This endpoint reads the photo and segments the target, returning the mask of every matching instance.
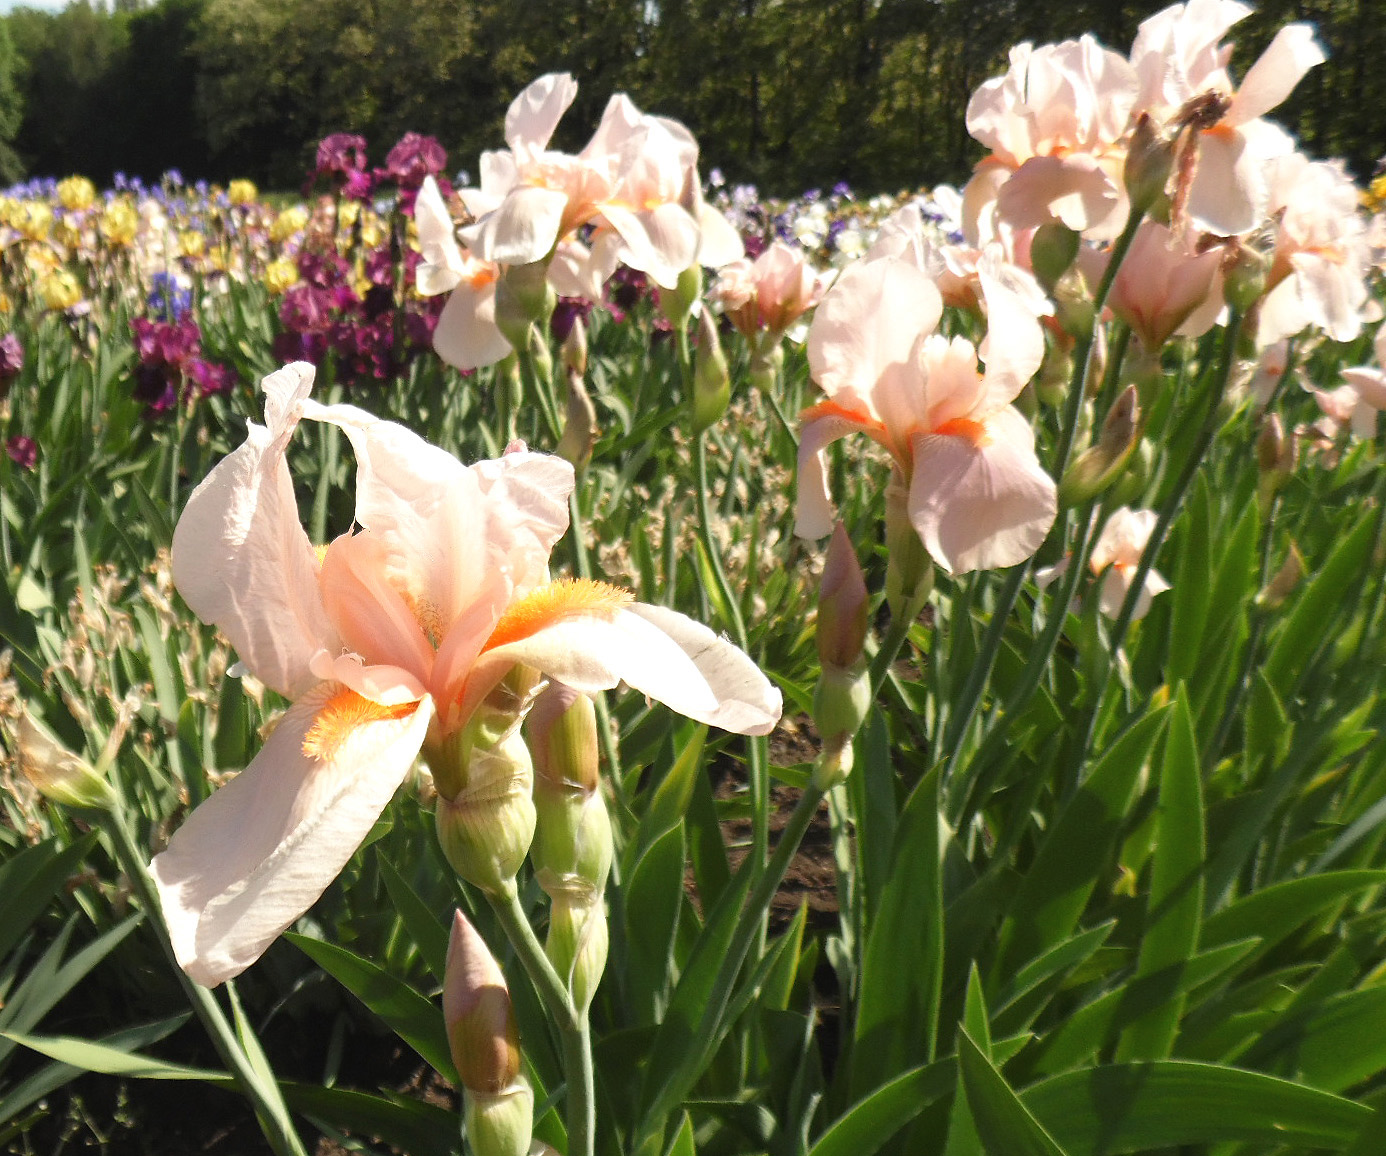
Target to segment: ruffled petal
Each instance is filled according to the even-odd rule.
[[[830,396],[844,389],[852,389],[860,398],[869,398],[887,365],[909,361],[919,334],[933,331],[942,313],[942,300],[932,280],[914,264],[891,257],[848,266],[817,307],[807,340],[811,376]]]
[[[1055,483],[1040,466],[1033,449],[1033,431],[1018,410],[1008,407],[988,418],[985,437],[980,444],[967,437],[926,434],[914,438],[914,461],[908,500],[910,519],[933,560],[953,573],[1012,566],[1031,557],[1043,542],[1057,513],[1057,497]]]
[[[603,207],[603,215],[608,223],[620,236],[624,244],[622,259],[630,267],[644,272],[662,288],[671,289],[675,287],[680,273],[691,266],[697,258],[699,239],[698,225],[692,216],[678,204],[670,202],[647,211],[637,212],[620,206],[608,205]]]
[[[364,721],[342,732],[328,759],[307,754],[303,748],[321,712],[343,689],[330,684],[311,690],[290,708],[251,765],[196,809],[150,866],[178,962],[196,982],[211,987],[235,976],[256,960],[276,937],[309,908],[346,864],[389,802],[417,756],[433,713],[427,698],[401,716]]]
[[[318,590],[316,556],[300,521],[285,451],[312,385],[314,368],[297,362],[264,379],[268,428],[250,423],[246,443],[222,460],[192,493],[175,530],[172,546],[172,572],[179,593],[198,617],[219,627],[231,642],[244,666],[267,686],[291,698],[314,684],[309,662],[318,648],[337,646],[337,637],[324,611]]]
[[[1095,159],[1084,154],[1074,154],[1064,158],[1052,156],[1033,157],[1025,161],[1000,188],[997,197],[997,215],[1016,229],[1034,228],[1056,219],[1076,232],[1084,232],[1104,222],[1117,209],[1120,199],[1116,185]]]

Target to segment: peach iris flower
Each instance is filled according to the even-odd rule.
[[[477,222],[463,230],[462,241],[480,258],[509,266],[547,260],[558,242],[586,223],[598,224],[599,262],[614,264],[613,258],[646,273],[663,288],[673,288],[679,274],[697,261],[716,267],[742,256],[740,237],[723,217],[702,202],[697,173],[698,145],[686,128],[674,121],[641,113],[625,94],[612,95],[592,140],[575,156],[548,149],[553,130],[577,94],[577,84],[567,73],[546,75],[531,83],[512,103],[506,115],[505,134],[509,150],[482,154],[480,187],[461,190],[461,198]]]
[[[1193,251],[1186,236],[1180,236],[1158,221],[1143,220],[1113,281],[1108,306],[1131,327],[1147,351],[1155,354],[1175,333],[1197,337],[1212,327],[1223,307],[1221,266],[1222,252],[1216,248],[1200,254]]]
[[[1148,112],[1159,121],[1173,123],[1199,109],[1189,122],[1195,127],[1198,150],[1197,167],[1188,193],[1187,212],[1195,227],[1223,236],[1241,235],[1259,226],[1266,214],[1270,192],[1266,163],[1293,150],[1293,140],[1283,129],[1261,118],[1285,100],[1309,69],[1326,60],[1308,24],[1291,24],[1282,28],[1236,88],[1227,69],[1233,46],[1220,43],[1229,28],[1250,13],[1251,8],[1234,0],[1192,0],[1165,9],[1141,23],[1129,60],[1140,80],[1140,92],[1132,112]]]
[[[849,267],[820,302],[808,335],[810,371],[829,398],[805,411],[800,446],[796,534],[814,539],[831,532],[833,520],[823,455],[826,445],[851,432],[862,431],[889,450],[906,491],[909,518],[933,560],[953,573],[1014,565],[1030,557],[1042,542],[1056,515],[1056,488],[1035,457],[1032,427],[1011,403],[1040,366],[1045,349],[1040,324],[1023,299],[983,265],[979,278],[988,313],[988,336],[979,350],[962,338],[950,340],[933,333],[942,312],[941,298],[931,279],[910,261],[885,256]],[[978,356],[985,362],[985,372],[978,373]]]
[[[765,332],[777,340],[817,303],[824,290],[826,279],[809,264],[802,250],[796,249],[776,240],[753,261],[743,258],[724,267],[709,294],[735,328],[749,341],[755,341]]]
[[[982,84],[970,99],[965,118],[969,133],[990,150],[964,191],[964,230],[973,245],[993,239],[997,218],[1021,230],[1055,220],[1097,239],[1116,235],[1127,213],[1121,175],[1125,155],[1120,145],[1137,90],[1136,75],[1124,59],[1086,35],[1080,39],[1034,48],[1026,42],[1011,49],[1009,72]]]
[[[265,379],[266,425],[251,424],[244,444],[215,467],[192,495],[175,531],[172,553],[174,581],[191,608],[230,638],[245,669],[293,702],[253,762],[193,812],[152,865],[178,961],[195,981],[211,986],[238,974],[319,897],[366,836],[426,744],[431,748],[465,725],[481,701],[518,664],[536,668],[585,693],[623,682],[697,720],[743,733],[768,733],[780,714],[780,697],[748,657],[708,629],[670,610],[633,603],[626,593],[599,582],[548,581],[549,551],[567,527],[573,468],[559,458],[519,451],[469,467],[404,428],[348,405],[323,406],[309,399],[314,367],[298,362]],[[356,526],[316,551],[300,523],[285,454],[288,441],[304,417],[338,426],[352,443],[357,462]]]

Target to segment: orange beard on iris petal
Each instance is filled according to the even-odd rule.
[[[419,707],[419,703],[413,701],[392,706],[387,706],[374,702],[344,687],[330,697],[318,712],[313,724],[304,737],[302,749],[305,756],[329,762],[340,750],[352,733],[361,726],[373,722],[402,719],[414,713]]]
[[[629,591],[600,581],[567,577],[536,588],[507,607],[482,649],[483,653],[530,636],[545,627],[564,618],[579,615],[611,616],[634,599]]]
[[[940,435],[960,437],[968,440],[975,446],[983,446],[989,443],[990,437],[984,423],[964,418],[956,418],[943,423],[930,432]]]

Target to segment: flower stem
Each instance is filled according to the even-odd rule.
[[[568,1147],[567,1156],[593,1156],[595,1140],[595,1084],[588,1016],[574,1008],[565,984],[557,973],[537,937],[520,903],[517,889],[513,880],[500,893],[487,893],[487,898],[500,924],[559,1032],[562,1044],[566,1082]]]
[[[115,810],[101,812],[102,822],[112,841],[118,861],[158,932],[164,949],[195,1011],[203,1023],[215,1048],[252,1104],[267,1140],[277,1156],[307,1156],[277,1084],[263,1080],[250,1061],[235,1031],[212,992],[191,980],[177,963],[157,893],[143,855],[130,834],[123,815]]]

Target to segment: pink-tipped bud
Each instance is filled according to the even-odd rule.
[[[588,357],[588,345],[586,329],[581,317],[575,317],[568,334],[562,343],[561,352],[563,366],[568,373],[583,377],[586,373]]]
[[[1255,605],[1260,609],[1266,611],[1277,609],[1283,604],[1304,577],[1305,565],[1303,557],[1296,545],[1292,542],[1288,553],[1281,566],[1255,598]]]
[[[817,646],[821,664],[845,669],[853,666],[861,659],[868,626],[868,594],[858,557],[843,524],[839,521],[835,526],[828,546],[820,588],[817,625]]]
[[[450,1049],[461,1082],[468,1091],[488,1096],[501,1094],[515,1082],[520,1070],[518,1031],[505,977],[485,942],[461,911],[456,911],[447,952],[442,998],[444,1018]]]
[[[1256,444],[1257,457],[1260,474],[1258,492],[1263,502],[1268,502],[1293,474],[1298,459],[1298,443],[1295,438],[1287,436],[1282,422],[1278,414],[1269,414],[1263,420]]]

